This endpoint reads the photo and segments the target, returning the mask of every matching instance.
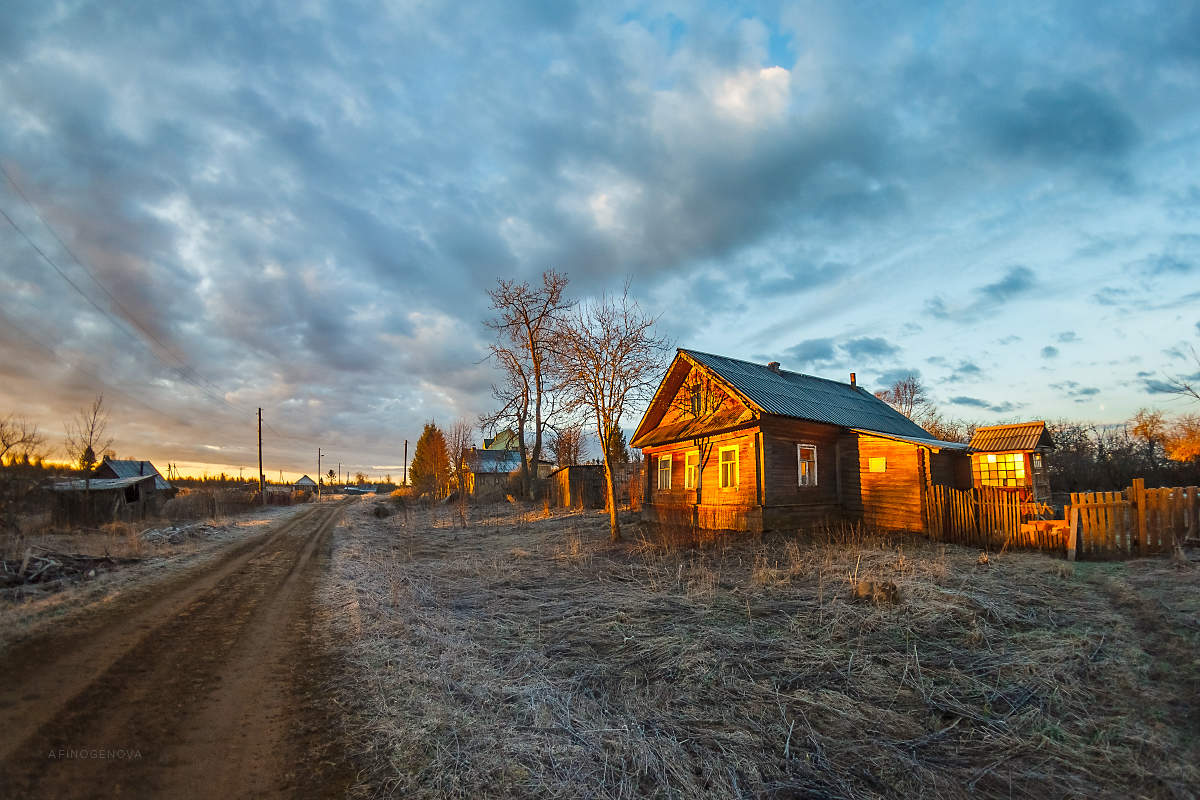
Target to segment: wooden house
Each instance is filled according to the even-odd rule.
[[[683,522],[707,529],[753,531],[797,528],[832,519],[860,520],[881,528],[923,531],[924,492],[933,483],[967,489],[971,484],[967,445],[939,440],[852,380],[848,384],[781,369],[778,363],[758,364],[690,350],[679,350],[630,442],[643,450],[646,462],[642,504],[644,519]]]
[[[1049,502],[1051,493],[1045,454],[1055,446],[1043,420],[1021,423],[981,427],[975,430],[970,441],[973,486],[978,487],[996,487],[1018,492],[1025,498],[1041,502]]]
[[[297,491],[303,491],[316,492],[318,487],[317,483],[306,474],[305,474],[293,484],[293,489]]]
[[[517,450],[500,449],[470,448],[464,454],[466,491],[468,495],[476,497],[496,497],[505,493],[509,476],[521,468],[520,454]]]

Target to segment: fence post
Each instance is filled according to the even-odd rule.
[[[1076,561],[1076,554],[1078,531],[1079,510],[1073,505],[1068,506],[1069,531],[1067,538],[1067,561]]]
[[[1139,553],[1144,556],[1149,549],[1146,507],[1146,498],[1144,482],[1144,478],[1135,478],[1132,482],[1130,495],[1133,502],[1137,521],[1137,532],[1139,544]]]

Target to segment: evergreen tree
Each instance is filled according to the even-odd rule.
[[[444,497],[448,492],[450,473],[450,457],[445,436],[434,421],[426,424],[417,443],[410,470],[411,483],[419,495],[428,493],[438,498]]]

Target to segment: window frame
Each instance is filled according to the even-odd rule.
[[[812,488],[819,485],[818,474],[818,447],[814,444],[802,442],[796,442],[797,464],[797,484],[799,488]],[[804,482],[805,472],[802,465],[805,463],[811,463],[812,467],[811,472],[811,480],[808,482]],[[812,454],[811,460],[802,458],[802,455],[805,450],[811,450]]]
[[[718,487],[723,490],[732,489],[737,490],[739,483],[739,473],[740,449],[736,444],[718,447]],[[732,482],[726,485],[726,473],[725,468],[727,464],[732,464],[731,477],[732,475]],[[734,453],[732,461],[727,461],[723,458],[724,454],[731,451]]]
[[[685,469],[684,480],[684,488],[689,490],[697,488],[699,483],[700,466],[699,449],[684,452],[684,465]],[[695,463],[690,463],[693,456],[695,459]]]
[[[671,453],[661,454],[657,456],[657,490],[662,491],[667,491],[671,490],[671,474],[673,466]],[[663,484],[664,471],[666,477],[665,486]],[[663,468],[665,463],[666,469]]]

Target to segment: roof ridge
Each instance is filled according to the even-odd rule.
[[[1041,425],[1045,427],[1046,423],[1043,419],[1016,423],[1008,423],[985,426],[980,426],[975,429],[976,431],[987,430],[995,430],[1005,428],[1024,427],[1034,425]]]
[[[718,358],[764,369],[769,369],[768,365],[758,362],[685,348],[677,348],[681,352],[691,354]],[[865,388],[857,384],[852,384],[821,376],[780,368],[777,374],[784,373],[810,379],[823,381],[846,387],[863,390],[865,392]]]

